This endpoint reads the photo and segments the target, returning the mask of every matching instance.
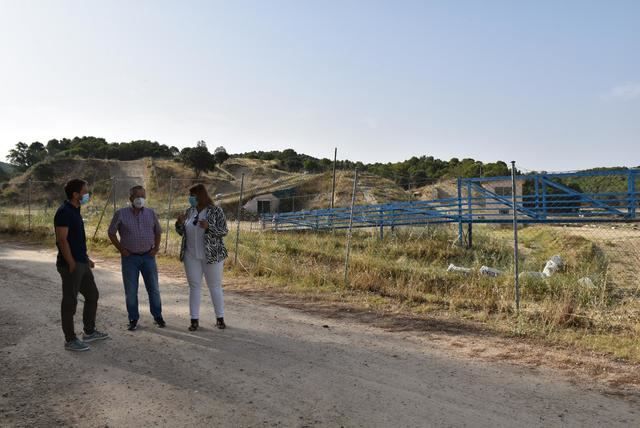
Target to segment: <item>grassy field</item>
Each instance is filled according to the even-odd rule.
[[[565,263],[562,270],[547,280],[523,281],[521,285],[521,310],[519,316],[515,314],[511,236],[509,229],[478,227],[474,228],[474,249],[468,250],[455,245],[455,231],[448,227],[429,227],[400,229],[380,240],[377,232],[359,231],[353,234],[348,281],[344,278],[346,239],[345,231],[318,233],[251,232],[242,226],[239,244],[239,265],[233,265],[235,241],[235,224],[230,224],[231,231],[226,241],[231,254],[227,267],[229,275],[251,279],[252,286],[271,293],[283,293],[301,298],[351,305],[376,311],[421,317],[434,317],[465,323],[480,323],[496,334],[533,337],[551,343],[601,352],[633,362],[640,362],[640,288],[638,284],[638,270],[630,274],[639,265],[637,253],[632,252],[633,244],[624,251],[615,251],[621,244],[611,244],[610,234],[582,228],[564,228],[545,226],[523,228],[520,232],[520,270],[541,271],[546,261],[555,254],[561,255]],[[0,219],[0,232],[21,234],[23,239],[35,239],[53,245],[51,212],[35,214],[32,219],[32,234],[25,234],[26,223],[24,214],[4,212]],[[483,265],[503,270],[503,275],[493,278],[474,273],[465,275],[446,272],[449,263],[476,269]],[[104,255],[114,255],[106,239],[106,223],[111,219],[108,212],[96,240],[91,243],[91,251]],[[167,254],[160,257],[161,264],[177,267],[178,237],[173,231],[168,241]],[[88,237],[93,236],[99,212],[86,213]],[[580,284],[579,279],[589,277],[593,285]],[[640,242],[638,231],[629,232]],[[626,266],[623,275],[616,266]]]

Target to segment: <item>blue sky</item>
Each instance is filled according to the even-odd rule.
[[[443,1],[266,1],[0,1],[0,157],[17,143],[83,135],[101,136],[112,142],[148,139],[184,148],[203,138],[212,148],[222,144],[231,152],[290,148],[319,157],[331,157],[336,145],[340,157],[368,162],[401,160],[426,154],[445,159],[471,157],[485,161],[516,160],[524,169],[569,170],[598,166],[640,166],[640,1]]]

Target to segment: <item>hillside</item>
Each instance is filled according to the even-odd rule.
[[[15,172],[15,166],[12,165],[8,163],[2,162],[0,162],[0,172],[11,173]]]
[[[279,211],[283,212],[327,208],[331,206],[332,171],[314,173],[286,171],[282,159],[264,159],[233,157],[209,172],[202,174],[197,181],[194,177],[194,172],[176,159],[161,159],[149,157],[136,160],[109,160],[77,157],[69,158],[54,156],[37,163],[20,175],[9,177],[0,186],[0,205],[25,205],[29,194],[29,180],[31,180],[31,201],[36,205],[50,207],[64,198],[62,187],[69,178],[81,177],[89,181],[95,202],[115,199],[112,188],[114,182],[116,204],[121,206],[127,203],[128,191],[133,185],[142,184],[149,190],[148,195],[149,203],[159,207],[168,205],[170,189],[174,198],[185,198],[189,187],[196,182],[205,182],[210,192],[229,213],[236,212],[240,190],[241,178],[244,173],[244,188],[243,201],[247,204],[254,196],[273,194],[279,199]],[[392,201],[427,200],[455,197],[457,190],[456,179],[425,180],[431,183],[421,186],[409,186],[411,190],[398,183],[397,178],[386,178],[365,169],[359,175],[356,204],[378,204]],[[626,187],[626,177],[585,177],[567,179],[564,184],[581,191],[601,192],[623,191]],[[351,201],[353,182],[353,170],[338,170],[336,178],[335,207],[348,206]],[[531,192],[531,183],[524,182],[524,192]],[[12,165],[2,164],[3,169],[12,169]]]
[[[9,180],[16,172],[16,168],[12,165],[7,163],[1,162],[0,163],[0,182],[4,182]]]
[[[36,164],[21,175],[15,177],[3,186],[2,199],[12,199],[23,192],[28,182],[32,180],[32,200],[36,201],[58,196],[61,187],[71,178],[80,177],[89,182],[96,197],[106,197],[110,191],[111,178],[116,176],[116,193],[118,197],[126,194],[132,185],[141,184],[151,191],[165,196],[172,185],[174,194],[185,192],[194,183],[199,181],[208,183],[213,194],[232,194],[240,192],[240,174],[245,173],[245,188],[273,186],[281,180],[304,175],[287,173],[273,169],[271,163],[251,160],[234,159],[212,172],[202,174],[198,181],[194,177],[193,171],[176,161],[147,158],[129,161],[73,158],[53,158]]]
[[[179,162],[172,160],[147,158],[128,161],[74,158],[53,158],[38,163],[1,186],[0,205],[24,201],[31,181],[31,199],[34,204],[45,204],[49,206],[65,198],[62,189],[65,182],[72,178],[79,177],[86,179],[90,183],[94,201],[105,201],[114,199],[111,186],[114,182],[117,205],[126,204],[129,188],[139,183],[148,188],[148,200],[155,205],[167,204],[170,189],[175,199],[188,194],[188,188],[196,182],[205,182],[212,196],[217,195],[224,207],[231,210],[237,203],[240,191],[241,178],[244,173],[244,202],[257,195],[281,191],[289,192],[295,200],[289,209],[306,209],[325,208],[329,206],[332,176],[329,172],[316,174],[287,172],[277,168],[278,162],[274,160],[232,158],[211,172],[202,174],[197,181],[192,171]],[[407,193],[392,181],[364,172],[359,177],[357,203],[377,203],[407,199]],[[353,172],[339,171],[336,177],[336,207],[350,204],[353,181]]]

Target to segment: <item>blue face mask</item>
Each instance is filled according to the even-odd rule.
[[[197,205],[197,198],[194,196],[189,196],[189,203],[191,207],[196,207]]]
[[[83,195],[82,196],[80,200],[80,204],[83,205],[87,204],[89,202],[90,198],[90,195],[91,194],[87,193]]]

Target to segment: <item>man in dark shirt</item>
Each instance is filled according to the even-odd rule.
[[[61,306],[62,327],[66,340],[65,349],[72,351],[86,351],[91,348],[85,343],[108,338],[108,334],[95,330],[95,322],[99,295],[91,269],[95,266],[93,262],[88,256],[87,251],[84,224],[80,211],[80,206],[86,204],[89,200],[89,193],[87,184],[84,180],[72,179],[64,187],[67,199],[58,209],[54,218],[54,223],[58,253],[56,265],[62,280],[63,296]],[[82,341],[77,338],[74,328],[74,317],[76,310],[78,293],[82,294],[85,300],[83,314],[84,333]]]

